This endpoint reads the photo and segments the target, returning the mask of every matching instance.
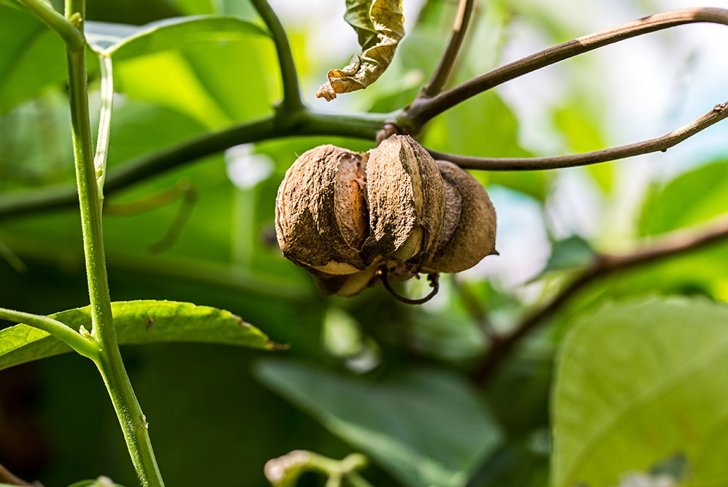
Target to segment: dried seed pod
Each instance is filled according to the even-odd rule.
[[[422,266],[422,271],[433,272],[460,272],[473,266],[486,256],[495,253],[496,217],[495,210],[483,186],[469,174],[454,164],[446,161],[436,161],[446,188],[447,196],[443,230],[438,238],[436,248]],[[452,189],[456,189],[459,197],[452,197]]]
[[[330,145],[323,145],[310,150],[301,155],[289,169],[279,189],[276,204],[276,232],[279,245],[284,255],[300,265],[330,275],[343,275],[355,273],[366,268],[358,252],[369,234],[365,187],[364,159],[360,154]]]
[[[408,136],[395,135],[385,140],[376,148],[370,151],[366,166],[370,234],[364,245],[361,254],[366,263],[374,263],[393,259],[399,261],[413,261],[417,265],[418,259],[430,252],[442,226],[444,195],[442,180],[434,160],[415,140]]]

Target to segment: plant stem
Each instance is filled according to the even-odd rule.
[[[266,25],[271,34],[276,49],[281,77],[283,86],[283,100],[279,112],[281,115],[280,120],[285,121],[286,118],[302,110],[304,106],[300,96],[298,77],[290,46],[287,35],[280,21],[275,12],[266,0],[251,0],[252,4]]]
[[[94,360],[99,357],[99,349],[98,345],[95,341],[84,336],[65,324],[49,317],[22,312],[17,311],[4,308],[0,308],[0,318],[11,322],[20,323],[37,328],[46,332],[63,342],[79,354],[90,359]]]
[[[495,69],[444,92],[434,97],[417,99],[408,107],[401,117],[401,123],[416,131],[429,120],[452,107],[470,98],[511,80],[555,63],[604,46],[649,33],[685,24],[701,22],[728,25],[728,10],[707,7],[681,9],[652,15],[620,26],[574,39],[541,51]]]
[[[451,73],[464,39],[471,16],[474,4],[474,0],[460,0],[453,25],[451,38],[429,83],[421,90],[421,97],[431,97],[440,93],[445,85]]]
[[[67,19],[48,4],[41,0],[20,0],[23,5],[31,11],[44,22],[53,30],[61,36],[67,46],[71,49],[78,49],[85,46],[85,41],[80,31]]]
[[[522,158],[493,158],[455,155],[433,151],[429,151],[436,160],[447,160],[463,168],[479,170],[502,171],[544,170],[581,166],[612,161],[654,152],[663,152],[728,117],[728,101],[714,106],[712,110],[689,123],[662,136],[638,142],[591,152],[559,156]]]
[[[181,144],[152,154],[143,156],[123,164],[117,169],[110,170],[107,176],[104,191],[107,196],[142,181],[210,155],[220,152],[232,146],[290,136],[311,135],[321,135],[344,136],[374,140],[378,131],[384,123],[392,118],[394,114],[358,114],[354,115],[321,113],[305,110],[294,117],[294,124],[284,127],[278,126],[272,116],[234,126],[224,130],[204,135]],[[28,214],[55,208],[69,208],[75,206],[77,199],[74,187],[52,187],[0,198],[0,219]]]
[[[142,486],[162,486],[163,482],[151,447],[146,420],[134,393],[123,363],[118,344],[112,316],[103,240],[101,201],[96,179],[88,103],[85,46],[77,49],[69,46],[67,52],[73,144],[85,258],[92,322],[92,334],[99,346],[99,357],[94,361],[103,379],[118,417],[131,458]],[[67,0],[66,5],[66,16],[78,25],[82,33],[85,0]]]

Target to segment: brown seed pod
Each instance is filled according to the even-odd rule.
[[[423,265],[422,270],[426,272],[460,272],[473,266],[488,255],[495,254],[496,217],[495,210],[483,186],[469,174],[454,164],[447,161],[437,161],[437,165],[444,181],[447,196],[443,229],[437,240],[437,247]],[[453,197],[452,192],[454,188],[460,197]]]
[[[279,246],[286,257],[300,265],[330,275],[343,275],[355,273],[367,268],[358,253],[369,233],[364,170],[365,160],[360,154],[330,145],[323,145],[310,150],[301,155],[289,169],[279,189],[276,204],[276,232]]]
[[[434,160],[415,140],[408,136],[393,135],[369,152],[366,170],[370,233],[360,254],[366,263],[375,263],[390,260],[413,262],[416,267],[423,256],[430,252],[442,226],[444,195],[442,180]]]

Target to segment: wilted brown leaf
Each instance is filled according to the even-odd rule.
[[[316,96],[330,101],[334,99],[337,93],[346,93],[366,88],[380,77],[391,63],[396,47],[404,35],[404,20],[402,10],[402,0],[347,0],[347,10],[344,18],[355,30],[362,50],[361,54],[353,56],[349,64],[341,69],[332,69],[327,74],[328,81],[316,92]]]

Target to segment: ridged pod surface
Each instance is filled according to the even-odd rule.
[[[428,272],[460,272],[475,265],[488,255],[495,254],[496,218],[495,209],[486,191],[478,181],[461,168],[447,161],[437,161],[437,165],[449,195],[446,202],[444,226],[435,250],[423,264],[422,270]],[[459,198],[451,194],[453,190],[459,194]]]
[[[333,275],[353,274],[367,267],[359,256],[359,250],[368,234],[363,159],[360,154],[330,145],[323,145],[310,150],[301,155],[289,169],[279,189],[276,204],[276,233],[279,246],[286,257],[302,266]]]
[[[402,262],[413,260],[428,253],[433,246],[442,227],[444,198],[443,183],[434,160],[415,140],[408,136],[394,135],[385,140],[376,148],[370,151],[366,166],[367,187],[370,233],[362,251],[362,256],[367,263],[391,259]]]

